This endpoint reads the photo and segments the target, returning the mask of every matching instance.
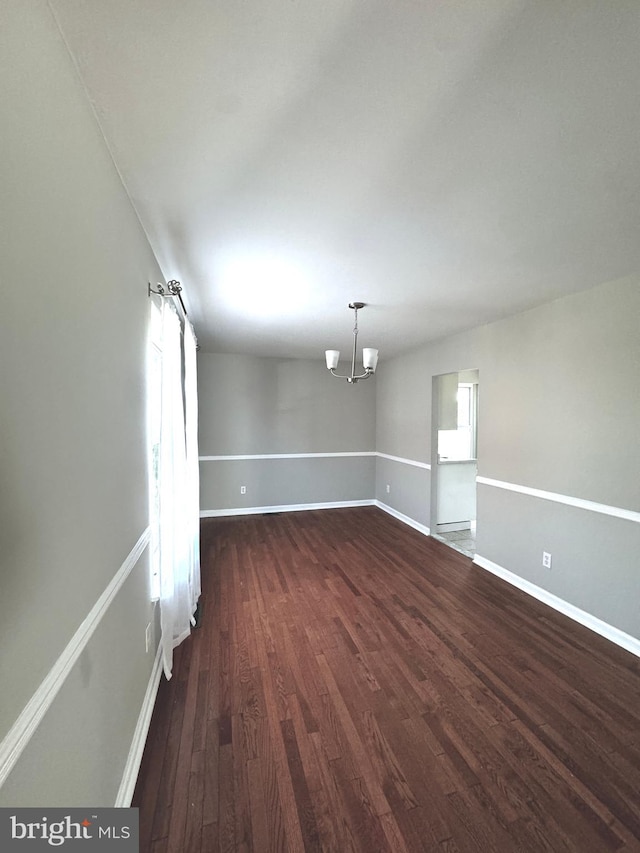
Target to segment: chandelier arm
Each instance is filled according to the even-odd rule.
[[[365,369],[365,373],[358,375],[346,375],[338,374],[334,368],[330,368],[330,373],[337,378],[343,378],[351,381],[356,380],[369,378],[374,375],[374,371],[369,368]]]

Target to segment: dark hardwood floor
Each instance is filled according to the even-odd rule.
[[[400,523],[374,507],[206,520],[202,526],[203,625],[176,651],[174,678],[161,684],[133,804],[140,807],[142,851],[181,853],[229,851],[349,851],[403,853],[407,851],[580,851],[640,851],[640,668],[638,659],[473,565],[468,558]]]

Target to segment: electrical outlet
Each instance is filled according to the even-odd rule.
[[[147,654],[150,648],[151,642],[151,623],[148,623],[145,633],[145,650]]]
[[[542,563],[543,567],[548,568],[546,569],[551,569],[552,561],[552,556],[551,554],[547,552],[543,552]]]
[[[247,490],[245,485],[244,487],[244,485],[240,487],[240,491],[241,495],[245,495]]]
[[[386,484],[386,493],[390,493],[390,484]]]

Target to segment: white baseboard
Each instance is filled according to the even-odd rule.
[[[120,808],[128,808],[131,804],[140,767],[162,672],[162,650],[159,644],[143,702],[138,719],[123,775],[114,806]]]
[[[430,534],[430,528],[416,521],[410,517],[381,502],[382,501],[374,500],[373,504],[385,512],[422,533],[428,537]]]
[[[376,506],[411,527],[428,536],[430,535],[430,528],[416,521],[408,516],[377,500],[371,499],[366,500],[304,504],[221,509],[217,510],[200,510],[200,518],[205,518],[287,512],[366,506]]]
[[[344,508],[375,505],[375,501],[371,499],[364,500],[330,502],[288,505],[279,505],[252,507],[230,508],[211,510],[200,510],[200,518],[276,513],[315,510],[324,509]]]
[[[607,639],[640,658],[640,640],[586,612],[542,588],[522,578],[488,559],[477,554],[474,558],[474,563],[549,606]]]

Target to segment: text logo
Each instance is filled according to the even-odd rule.
[[[0,808],[0,850],[31,852],[55,849],[81,850],[119,851],[123,853],[138,853],[138,837],[139,817],[137,809],[100,808],[96,809],[42,809],[26,808],[22,809]]]

